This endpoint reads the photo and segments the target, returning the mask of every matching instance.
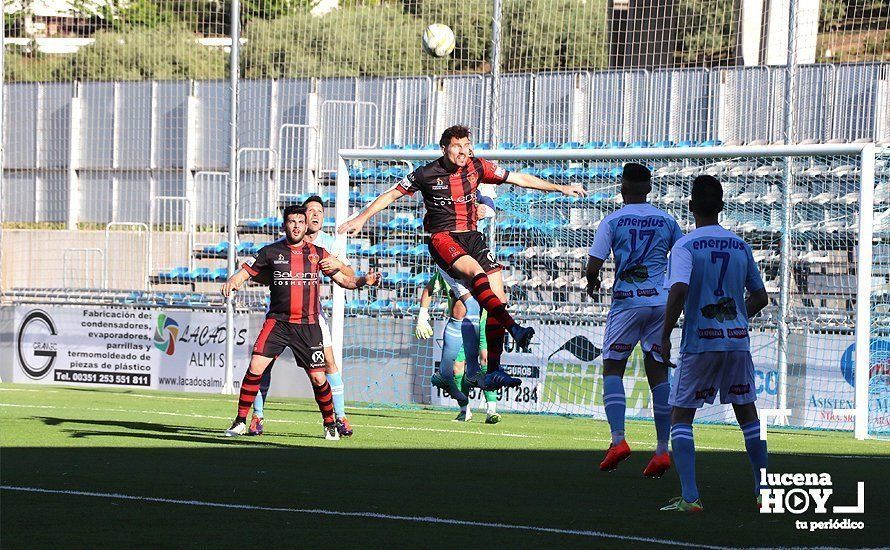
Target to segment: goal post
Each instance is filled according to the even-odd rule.
[[[603,416],[600,385],[602,336],[609,299],[605,290],[596,302],[584,295],[583,266],[598,222],[620,206],[620,167],[631,160],[648,165],[653,173],[652,203],[675,216],[686,233],[694,226],[687,204],[692,181],[697,174],[714,174],[724,185],[726,207],[720,221],[751,244],[770,294],[770,305],[751,324],[759,407],[793,410],[787,424],[801,428],[852,429],[857,438],[888,435],[887,380],[890,351],[887,329],[890,219],[885,217],[890,200],[881,186],[887,184],[887,152],[869,144],[792,145],[586,149],[580,148],[477,150],[476,154],[514,171],[530,172],[552,182],[584,184],[588,198],[572,199],[503,185],[497,190],[496,219],[487,229],[496,244],[495,254],[505,265],[504,275],[514,317],[537,326],[538,350],[525,358],[507,343],[505,368],[527,367],[524,383],[535,395],[511,396],[506,408],[531,412]],[[358,256],[361,269],[378,268],[386,274],[382,287],[334,299],[333,331],[337,342],[353,351],[337,357],[352,372],[353,400],[405,405],[437,403],[428,382],[438,358],[438,344],[414,340],[412,326],[420,284],[433,269],[425,249],[420,221],[422,206],[417,199],[403,199],[370,221],[358,238],[349,240],[347,250]],[[338,226],[381,191],[397,183],[407,169],[439,157],[438,149],[340,149],[336,188]],[[630,361],[625,382],[629,416],[652,417],[638,349]],[[703,421],[734,422],[729,406],[713,405],[698,414]],[[603,278],[615,280],[607,260]],[[355,329],[343,331],[347,319]]]

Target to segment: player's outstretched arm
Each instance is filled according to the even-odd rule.
[[[351,290],[358,289],[367,286],[376,286],[380,281],[380,274],[376,272],[372,271],[363,276],[347,276],[341,271],[334,273],[325,273],[330,276],[334,282],[343,288]]]
[[[661,355],[665,364],[671,367],[676,366],[670,361],[671,349],[671,334],[673,329],[676,325],[683,310],[688,290],[688,284],[678,282],[671,285],[665,309],[665,317],[661,340]]]
[[[419,303],[420,307],[415,328],[415,336],[419,339],[429,339],[433,334],[433,329],[430,323],[429,306],[431,304],[433,289],[435,285],[435,279],[431,279],[425,286],[421,294]]]
[[[234,291],[240,290],[241,286],[250,278],[250,274],[244,269],[240,269],[224,283],[221,289],[222,296],[228,297]]]
[[[769,301],[768,294],[764,287],[760,289],[750,293],[745,302],[748,320],[759,313],[762,309],[768,305]]]
[[[604,261],[603,259],[592,256],[588,256],[588,260],[586,269],[587,287],[587,295],[596,300],[598,297],[598,292],[601,285],[601,281],[599,277]]]
[[[578,197],[586,196],[587,193],[581,185],[563,185],[551,183],[532,175],[519,172],[509,172],[506,182],[525,188],[548,192],[559,192],[567,196]]]
[[[338,233],[346,233],[351,236],[355,236],[359,233],[366,222],[377,213],[385,209],[396,200],[404,195],[395,186],[380,195],[370,204],[363,209],[353,218],[347,221],[338,228]]]

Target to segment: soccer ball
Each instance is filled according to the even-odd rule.
[[[455,46],[455,35],[451,28],[446,25],[436,23],[428,26],[423,33],[422,40],[423,49],[429,54],[435,57],[443,57],[451,54]]]

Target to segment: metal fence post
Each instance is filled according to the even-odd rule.
[[[234,275],[236,267],[237,209],[238,189],[238,172],[237,153],[238,149],[237,120],[239,73],[240,24],[240,9],[239,0],[232,0],[231,5],[230,35],[231,39],[230,62],[230,133],[229,156],[228,213],[227,219],[228,231],[227,277]],[[230,294],[226,301],[226,339],[225,378],[222,392],[227,394],[234,393],[234,343],[235,331],[234,308],[234,295]]]

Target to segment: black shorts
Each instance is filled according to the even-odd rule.
[[[292,351],[298,365],[309,372],[323,371],[325,367],[322,332],[319,324],[298,324],[267,318],[254,345],[253,354],[276,359],[288,346]]]
[[[477,231],[469,231],[467,232],[444,232],[433,234],[428,243],[430,253],[436,264],[444,270],[452,273],[451,268],[457,259],[463,256],[468,255],[475,259],[480,265],[485,273],[489,274],[501,270],[502,266],[497,262],[494,255],[490,249],[481,233]]]

